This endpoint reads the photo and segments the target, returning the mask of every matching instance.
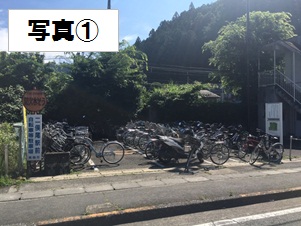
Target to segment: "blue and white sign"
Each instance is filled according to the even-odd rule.
[[[34,161],[41,160],[42,154],[42,115],[27,115],[27,119],[28,127],[27,125],[28,131],[28,143],[27,160],[30,161]]]
[[[283,143],[283,120],[282,103],[266,103],[265,107],[266,109],[266,133],[274,136],[278,136],[280,139],[280,143],[284,144]]]

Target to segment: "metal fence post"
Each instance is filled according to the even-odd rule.
[[[29,179],[31,176],[31,172],[30,163],[31,162],[27,161],[26,175],[26,179]]]
[[[293,140],[293,136],[290,136],[290,149],[289,158],[291,162],[292,160],[292,146]]]
[[[4,145],[4,151],[5,165],[5,176],[8,176],[8,145],[6,145],[8,144]]]
[[[23,176],[24,170],[23,164],[22,145],[22,127],[19,127],[19,149],[18,162],[18,166],[19,174]]]

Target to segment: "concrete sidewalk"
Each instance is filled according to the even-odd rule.
[[[62,196],[86,193],[110,191],[146,187],[160,187],[188,183],[195,183],[211,181],[226,180],[232,178],[246,178],[263,177],[282,174],[288,176],[293,173],[301,172],[301,160],[297,160],[300,162],[300,167],[296,167],[289,169],[277,167],[277,165],[272,169],[268,168],[254,171],[250,165],[250,172],[243,172],[234,170],[235,166],[241,166],[241,164],[218,168],[214,170],[198,172],[193,175],[177,173],[170,173],[170,169],[133,169],[120,171],[116,170],[112,171],[83,173],[67,175],[62,175],[47,177],[42,177],[30,178],[28,183],[24,183],[19,186],[11,186],[6,193],[0,193],[0,202],[15,201],[20,200],[35,199],[54,196]],[[289,164],[289,161],[284,161],[284,164]]]
[[[12,186],[3,193],[0,193],[0,206],[10,204],[12,209],[17,202],[21,207],[25,201],[35,204],[42,200],[49,205],[53,202],[52,208],[63,208],[65,199],[73,205],[81,205],[82,212],[58,213],[46,214],[34,220],[37,225],[58,223],[71,221],[70,225],[75,225],[74,221],[84,221],[115,215],[137,214],[142,211],[146,217],[148,212],[152,217],[155,210],[164,209],[168,210],[178,208],[181,213],[189,210],[189,206],[193,205],[193,209],[198,210],[196,205],[201,203],[202,209],[209,203],[215,202],[214,206],[217,208],[222,200],[227,200],[227,204],[223,202],[223,206],[236,202],[240,203],[247,198],[255,201],[257,197],[264,198],[274,194],[298,195],[301,190],[301,159],[294,159],[293,161],[283,160],[283,164],[275,165],[260,164],[256,167],[245,164],[229,164],[225,166],[198,171],[193,174],[180,174],[175,168],[161,169],[134,169],[119,171],[110,171],[73,174],[50,177],[30,178],[29,183],[25,183],[18,186]],[[91,197],[99,197],[100,193],[106,198],[96,204],[92,202],[80,203],[80,196]],[[22,222],[11,219],[6,214],[3,218],[9,223],[15,223]],[[58,219],[52,219],[54,215]]]

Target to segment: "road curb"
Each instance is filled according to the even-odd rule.
[[[196,200],[182,203],[162,204],[155,206],[144,206],[136,208],[130,208],[122,210],[118,210],[107,212],[96,213],[84,216],[76,216],[58,219],[54,219],[36,222],[36,225],[62,225],[66,226],[70,225],[74,226],[79,225],[113,225],[130,223],[135,222],[151,220],[182,215],[215,210],[226,208],[230,208],[255,204],[292,198],[301,197],[301,187],[296,187],[287,189],[266,191],[246,194],[242,194],[228,198],[205,201]]]
[[[171,170],[176,169],[178,168],[176,167],[171,167],[169,168],[156,169],[142,168],[128,169],[118,170],[90,172],[86,172],[73,174],[51,176],[41,177],[35,177],[29,178],[30,183],[31,182],[40,182],[55,181],[68,180],[72,180],[84,178],[103,177],[122,175],[138,174],[151,173],[165,173]],[[232,168],[237,166],[241,166],[240,162],[239,164],[232,163],[228,165],[224,168]],[[286,160],[284,160],[283,163],[288,163],[292,161]],[[297,159],[299,160],[293,162],[301,162],[301,159]],[[203,169],[207,169],[205,165]],[[220,166],[216,166],[214,167],[218,167]]]

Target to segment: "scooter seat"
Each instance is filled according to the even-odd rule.
[[[184,140],[182,138],[178,138],[170,137],[168,138],[171,139],[181,145],[185,144],[184,143]]]

